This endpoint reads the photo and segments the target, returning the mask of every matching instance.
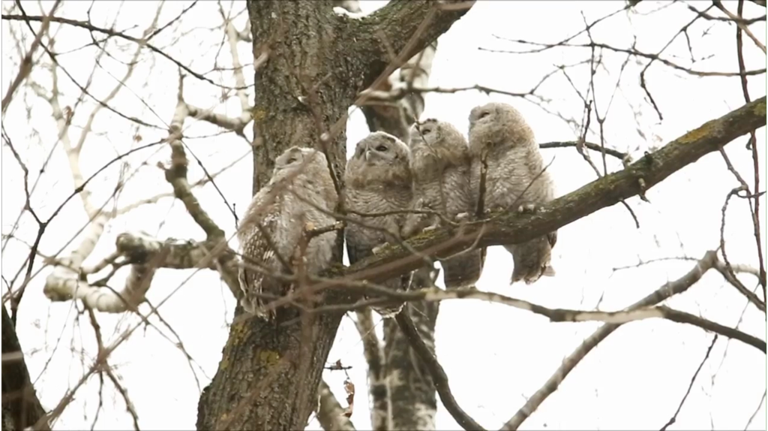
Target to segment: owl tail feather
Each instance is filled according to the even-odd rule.
[[[483,263],[483,258],[481,250],[474,250],[472,251],[441,262],[444,273],[444,281],[446,289],[467,288],[474,285],[480,279]]]
[[[547,265],[544,270],[542,274],[544,276],[552,277],[556,276],[556,272],[553,266],[551,265]]]
[[[553,277],[557,274],[554,268],[551,264],[547,264],[547,265],[543,267],[541,272],[537,274],[533,274],[532,272],[526,272],[526,268],[522,268],[518,269],[516,266],[513,271],[510,283],[511,284],[522,280],[528,285],[532,284],[539,280],[542,276]]]

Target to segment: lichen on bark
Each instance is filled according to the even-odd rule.
[[[322,149],[321,134],[332,130],[327,151],[339,184],[346,160],[346,114],[358,95],[386,70],[389,64],[388,48],[400,54],[404,49],[420,51],[451,26],[467,10],[441,11],[433,1],[394,0],[368,17],[356,21],[333,13],[333,1],[302,0],[293,2],[275,1],[248,1],[255,58],[265,51],[268,57],[255,74],[254,134],[253,151],[254,169],[253,194],[270,179],[275,157],[293,145]],[[279,309],[277,322],[247,319],[233,323],[219,368],[211,383],[204,391],[198,405],[197,429],[303,429],[310,413],[316,406],[316,396],[321,374],[341,318],[340,314],[302,315],[297,308]],[[429,17],[431,23],[413,39],[425,17]],[[338,248],[337,264],[342,259]],[[236,318],[242,313],[238,306]]]

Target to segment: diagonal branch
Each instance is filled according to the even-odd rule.
[[[474,5],[474,1],[462,2],[460,8],[451,8],[441,2],[421,0],[392,0],[377,11],[360,19],[347,19],[348,26],[345,31],[350,37],[339,40],[356,40],[351,57],[361,59],[361,65],[365,65],[361,71],[365,76],[363,88],[367,88],[372,81],[381,75],[385,80],[396,69],[423,50],[445,32]],[[397,58],[391,58],[391,53],[397,53]]]
[[[53,15],[60,4],[62,0],[57,0],[52,7],[49,13],[41,19],[41,26],[34,39],[26,55],[22,60],[19,69],[18,74],[8,88],[6,93],[2,100],[2,113],[5,114],[6,110],[10,103],[16,90],[19,86],[30,73],[32,69],[33,65],[32,59],[35,52],[41,44],[42,39],[48,31],[50,23],[54,18]]]
[[[599,328],[591,335],[565,359],[561,365],[538,391],[529,398],[525,405],[518,410],[513,417],[502,426],[501,430],[517,430],[520,426],[546,399],[550,395],[555,392],[566,377],[587,354],[601,342],[622,325],[618,324],[605,324]],[[713,251],[708,251],[689,272],[679,279],[667,283],[649,295],[627,308],[627,310],[634,310],[655,305],[673,296],[684,292],[700,280],[707,271],[713,268],[717,259],[717,253]]]
[[[408,240],[406,244],[420,252],[417,256],[399,245],[384,246],[379,253],[333,275],[344,275],[347,279],[379,282],[395,275],[418,269],[423,263],[423,254],[431,255],[456,253],[470,246],[477,240],[478,247],[521,243],[555,230],[595,212],[646,191],[681,169],[739,137],[765,125],[766,101],[764,96],[717,119],[711,121],[669,143],[654,153],[650,153],[620,171],[607,175],[541,207],[537,213],[523,215],[515,213],[494,212],[489,219],[465,225],[462,232],[450,226],[418,235]],[[327,288],[331,282],[316,284],[313,289]]]
[[[318,402],[316,410],[317,419],[325,431],[354,431],[356,429],[349,418],[344,414],[344,410],[341,406],[328,385],[325,381],[321,380],[318,391]]]
[[[458,404],[452,394],[449,385],[447,375],[433,353],[429,349],[421,338],[413,322],[407,313],[402,312],[397,314],[395,318],[400,328],[404,333],[410,344],[421,360],[426,364],[434,383],[435,388],[438,393],[443,404],[458,424],[467,430],[484,430],[484,428],[471,418]]]

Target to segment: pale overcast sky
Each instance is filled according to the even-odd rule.
[[[625,307],[692,269],[693,261],[665,261],[618,272],[613,269],[660,257],[698,257],[719,246],[721,211],[727,193],[738,184],[716,152],[691,165],[647,193],[650,204],[634,198],[627,201],[641,222],[638,230],[626,208],[616,204],[561,229],[552,260],[558,275],[531,286],[508,284],[513,261],[502,249],[491,248],[478,288],[554,307],[612,311]],[[522,427],[526,429],[658,429],[673,415],[713,337],[699,328],[658,320],[627,323],[589,354]],[[598,327],[599,323],[552,323],[540,316],[497,304],[465,300],[442,303],[436,333],[437,356],[447,373],[457,402],[485,428],[499,428],[548,379],[567,355]],[[234,309],[234,300],[216,273],[190,270],[159,270],[148,296],[154,305],[173,294],[160,310],[195,361],[190,365],[182,352],[153,328],[138,331],[109,358],[129,392],[143,429],[194,429],[199,394],[216,371]],[[450,88],[478,85],[514,92],[526,92],[557,66],[589,59],[588,49],[557,49],[538,54],[512,55],[478,50],[526,48],[495,37],[554,43],[584,28],[581,12],[590,22],[622,7],[623,2],[479,2],[440,39],[429,85]],[[660,123],[639,85],[639,74],[646,62],[605,51],[604,68],[595,76],[596,110],[609,116],[604,128],[606,145],[636,157],[744,104],[739,78],[700,78],[655,63],[647,73],[648,86],[665,119]],[[87,314],[79,319],[72,303],[51,303],[41,292],[48,268],[29,285],[19,313],[18,332],[40,400],[50,410],[80,378],[97,351]],[[766,356],[749,346],[721,338],[713,349],[672,429],[743,429],[759,405],[766,388]],[[217,136],[217,127],[187,120],[186,141],[211,173],[247,155],[215,181],[227,200],[241,214],[250,202],[252,166],[247,143],[231,134]],[[134,74],[111,105],[126,114],[163,127],[170,121],[176,101],[177,67],[145,49]],[[643,1],[635,12],[621,12],[591,29],[594,40],[626,48],[636,39],[638,51],[657,52],[694,14],[681,2],[644,16],[666,3]],[[153,41],[196,71],[207,73],[215,62],[230,67],[231,55],[219,29],[220,17],[216,2],[200,2],[173,28]],[[466,133],[470,108],[491,100],[512,103],[527,118],[540,142],[576,140],[576,131],[564,121],[525,99],[469,91],[452,94],[427,94],[424,117],[448,120]],[[750,305],[713,270],[688,292],[669,301],[668,305],[728,325],[766,339],[765,316]],[[29,90],[17,92],[3,124],[35,178],[56,140],[57,130],[48,103]],[[203,240],[205,236],[178,201],[168,198],[111,221],[88,263],[94,263],[112,251],[118,233],[143,230],[159,238]],[[135,146],[136,126],[103,109],[83,150],[81,165],[86,178],[111,159]],[[700,20],[689,29],[696,70],[737,72],[734,26]],[[357,391],[353,421],[358,429],[370,428],[362,343],[351,319],[344,319],[328,361],[342,360]],[[90,15],[96,25],[126,29],[137,38],[156,12],[156,2],[96,2]],[[45,218],[73,191],[66,155],[58,144],[31,202]],[[170,190],[155,162],[169,159],[169,150],[162,146],[156,154],[146,151],[129,158],[132,170],[147,162],[120,195],[120,206]],[[727,213],[726,243],[730,261],[758,266],[746,201],[733,198]],[[595,173],[572,148],[543,151],[561,196],[595,179]],[[7,234],[25,200],[21,171],[5,145],[2,154],[2,230]],[[99,405],[99,378],[93,377],[82,387],[54,427],[58,430],[90,428]],[[72,199],[46,233],[39,248],[45,256],[57,253],[87,221],[79,200]],[[537,93],[550,100],[546,108],[580,122],[584,105],[568,80],[558,72]],[[189,77],[185,82],[186,101],[234,117],[241,112],[236,96],[220,106],[221,90]],[[107,380],[96,429],[129,429],[133,425],[120,396]],[[195,192],[213,219],[230,235],[235,231],[234,218],[214,187],[208,185]],[[60,56],[59,60],[82,85],[93,68],[95,50],[91,47]],[[107,95],[124,69],[115,59],[103,57],[92,87],[98,98]],[[91,42],[89,32],[53,24],[57,52],[71,51]],[[3,93],[18,70],[18,56],[7,21],[3,21]],[[113,340],[138,320],[135,316],[98,314],[105,339]],[[120,166],[114,166],[89,185],[98,206],[114,191]],[[11,240],[2,257],[4,277],[13,276],[28,252],[27,245]],[[733,164],[750,179],[754,175],[744,136],[726,148]],[[348,125],[348,154],[369,131],[362,113],[354,111]],[[765,68],[765,55],[745,36],[747,69]],[[684,36],[667,50],[667,56],[686,66],[691,60]],[[84,20],[90,2],[66,2],[58,15]],[[73,105],[79,92],[66,76],[59,74],[62,105]],[[589,66],[568,70],[574,85],[583,95],[589,82]],[[343,404],[343,372],[326,371],[324,377]],[[16,235],[31,243],[38,228],[27,214]],[[136,45],[119,40],[111,45],[119,60],[128,61]],[[167,2],[159,23],[175,18],[189,2]],[[460,428],[438,401],[437,429]],[[30,79],[50,90],[50,70],[36,66]],[[749,79],[753,100],[766,94],[765,75]],[[142,144],[161,140],[167,132],[141,127]],[[242,28],[247,17],[241,1],[234,5],[236,27]],[[748,429],[766,429],[764,404]],[[82,126],[94,103],[87,99],[74,123]],[[33,41],[26,27],[14,21],[14,34],[24,34],[25,48]],[[761,162],[765,160],[765,128],[756,133]],[[745,16],[765,15],[765,9],[746,1]],[[250,43],[239,43],[240,58],[252,59]],[[362,1],[363,12],[371,12],[387,2]],[[202,177],[201,168],[191,162],[189,177],[193,181]],[[765,22],[750,27],[765,44]],[[128,272],[124,267],[111,283],[119,287]],[[588,140],[599,142],[595,121]],[[609,170],[621,169],[621,163],[608,159]],[[30,3],[26,12],[39,14],[38,5]],[[176,341],[164,325],[157,323],[165,335]],[[761,184],[766,179],[764,162],[760,167]],[[755,287],[754,278],[744,277],[748,287]],[[73,127],[70,133],[75,140],[81,128]],[[572,42],[589,42],[583,35]]]

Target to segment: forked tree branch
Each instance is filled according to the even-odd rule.
[[[415,0],[392,0],[383,7],[371,14],[359,19],[350,19],[346,32],[349,36],[348,40],[356,40],[351,57],[360,59],[361,65],[365,65],[362,71],[365,75],[363,88],[367,88],[372,81],[380,76],[387,77],[393,72],[443,34],[472,7],[475,1],[461,2],[461,8],[445,7],[456,1]],[[369,65],[387,65],[382,74],[379,67]],[[396,58],[392,58],[392,53],[397,54]]]

